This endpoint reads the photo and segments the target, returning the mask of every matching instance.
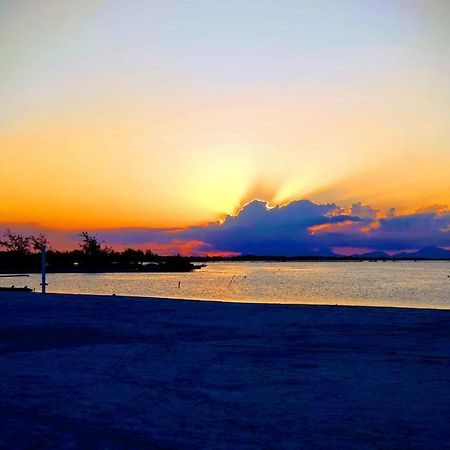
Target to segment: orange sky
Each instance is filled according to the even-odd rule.
[[[449,62],[447,10],[444,2],[375,2],[362,7],[346,1],[337,10],[331,1],[299,8],[293,2],[218,2],[194,1],[189,9],[180,1],[118,4],[106,1],[85,2],[84,7],[69,1],[63,6],[50,0],[39,6],[33,1],[0,5],[0,42],[5,50],[0,69],[0,222],[11,224],[33,223],[46,227],[75,230],[87,228],[184,226],[217,220],[253,198],[262,198],[274,204],[300,198],[350,205],[358,200],[383,210],[393,207],[406,213],[431,204],[450,204]]]

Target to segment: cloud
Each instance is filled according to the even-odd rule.
[[[352,248],[362,248],[371,250],[400,251],[408,249],[418,249],[429,246],[450,247],[450,211],[439,205],[423,209],[412,214],[404,215],[397,215],[393,207],[386,216],[380,218],[378,210],[368,205],[354,203],[348,211],[333,203],[317,203],[307,200],[298,200],[282,206],[270,207],[267,201],[253,200],[245,205],[234,215],[226,216],[221,222],[214,222],[204,226],[194,226],[180,229],[172,228],[136,228],[89,230],[96,233],[99,239],[116,248],[134,247],[151,249],[162,254],[223,255],[243,254],[296,256],[301,255],[333,255],[332,248],[339,248],[343,253]],[[67,233],[50,230],[49,237],[56,248],[65,237],[66,243],[63,248],[76,247],[79,238],[76,233]],[[32,231],[38,231],[36,227],[27,227]]]
[[[416,212],[418,213],[433,212],[437,214],[444,214],[449,211],[449,209],[448,205],[436,204],[432,204],[434,205],[429,205],[418,209]]]
[[[318,204],[307,200],[299,200],[284,206],[269,207],[267,203],[262,201],[253,201],[244,206],[235,216],[227,216],[221,224],[212,224],[206,227],[192,227],[180,233],[184,239],[206,242],[216,249],[258,255],[331,255],[333,247],[359,247],[377,250],[394,250],[417,249],[428,246],[450,246],[450,212],[421,212],[397,217],[392,210],[388,217],[378,219],[378,210],[367,205],[355,203],[346,215],[335,203]]]
[[[375,219],[377,216],[379,212],[378,210],[373,208],[368,205],[364,205],[360,202],[353,204],[350,209],[350,214],[362,218]]]
[[[227,216],[222,223],[209,225],[208,227],[194,227],[187,230],[182,234],[185,238],[200,240],[210,243],[217,249],[256,255],[299,255],[330,254],[330,249],[322,246],[310,232],[310,227],[326,224],[338,223],[342,221],[359,219],[346,216],[327,216],[336,209],[336,204],[317,204],[306,200],[296,201],[284,206],[269,207],[267,203],[258,199],[247,204],[234,216]]]
[[[334,246],[364,247],[376,250],[394,250],[417,249],[429,246],[445,247],[450,245],[450,212],[438,214],[434,212],[428,213],[417,213],[400,216],[391,216],[370,222],[369,226],[329,232],[322,235],[323,241]]]
[[[386,214],[388,218],[392,218],[396,216],[397,213],[396,208],[390,208],[387,212]]]

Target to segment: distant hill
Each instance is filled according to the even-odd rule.
[[[362,254],[354,254],[351,256],[352,258],[373,259],[446,259],[450,260],[450,251],[437,247],[432,247],[430,246],[414,252],[409,253],[405,252],[398,253],[393,255],[389,255],[382,251],[375,251]]]
[[[370,258],[368,259],[377,258],[383,259],[386,258],[390,258],[390,256],[384,252],[380,251],[372,251],[374,252],[370,252],[362,254],[356,254],[352,255],[352,257],[357,258]]]
[[[395,259],[414,258],[412,259],[418,258],[417,259],[421,258],[430,259],[450,259],[450,251],[437,247],[427,247],[422,249],[415,252],[409,253],[404,252],[394,255]]]

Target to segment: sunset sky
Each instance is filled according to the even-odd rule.
[[[245,252],[247,247],[211,238],[210,227],[227,227],[241,207],[255,198],[269,203],[253,203],[266,209],[304,198],[316,205],[334,204],[318,214],[328,220],[301,222],[309,237],[330,231],[330,226],[351,236],[377,233],[394,217],[424,217],[433,213],[438,237],[422,235],[420,243],[450,246],[450,62],[450,1],[403,1],[199,0],[104,1],[0,0],[0,227],[48,231],[60,240],[82,229],[103,230],[116,245],[151,244],[167,252],[198,247],[202,251]],[[340,247],[399,249],[416,248],[410,234],[406,240],[399,239],[326,242],[327,249]],[[377,211],[370,218],[355,205]],[[295,220],[288,232],[294,234],[300,224]],[[355,232],[355,216],[364,221]]]

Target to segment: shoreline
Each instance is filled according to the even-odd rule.
[[[357,263],[359,267],[352,271],[344,264],[337,266],[324,263],[322,267],[299,263],[289,264],[288,270],[284,270],[282,264],[262,263],[238,263],[233,265],[212,262],[204,271],[193,274],[137,274],[129,273],[117,274],[113,273],[101,274],[48,274],[47,280],[48,284],[47,292],[62,293],[150,297],[238,302],[294,304],[325,304],[334,305],[450,309],[449,264],[440,262],[421,263],[404,263],[394,267],[387,263],[373,264]],[[41,276],[32,273],[27,279],[3,280],[0,285],[28,286],[40,292]]]
[[[0,418],[2,425],[0,447],[24,449],[33,445],[48,448],[267,448],[443,448],[450,440],[448,425],[450,418],[450,310],[385,307],[354,307],[299,304],[264,304],[162,299],[144,297],[62,294],[2,294],[0,298]]]
[[[281,301],[277,302],[270,299],[265,299],[262,301],[256,302],[251,299],[247,300],[214,299],[170,297],[164,297],[133,295],[111,294],[87,293],[55,292],[48,292],[44,294],[34,291],[29,293],[17,292],[0,292],[0,302],[4,296],[5,298],[11,293],[11,298],[22,295],[54,298],[59,297],[78,298],[78,300],[86,299],[109,300],[121,300],[125,301],[135,299],[143,301],[169,301],[190,302],[239,304],[292,306],[304,307],[355,308],[390,309],[411,310],[425,310],[450,311],[450,307],[416,306],[375,305],[369,304],[365,305],[361,304],[306,303]]]

